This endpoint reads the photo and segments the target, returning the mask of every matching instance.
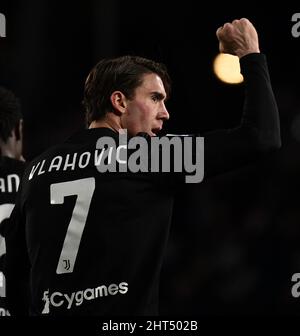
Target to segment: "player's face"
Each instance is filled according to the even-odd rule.
[[[169,118],[169,114],[165,106],[166,92],[161,78],[155,74],[145,74],[142,83],[135,91],[133,99],[127,101],[126,111],[122,117],[122,127],[127,129],[128,133],[131,135],[135,135],[140,132],[145,132],[154,137],[163,127],[163,122]]]

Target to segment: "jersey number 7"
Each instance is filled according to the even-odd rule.
[[[88,178],[65,182],[52,184],[50,186],[50,201],[52,205],[64,203],[64,197],[73,195],[77,195],[77,197],[70,222],[69,223],[65,238],[56,271],[57,274],[69,273],[73,272],[80,243],[86,222],[92,198],[95,188],[95,178]]]

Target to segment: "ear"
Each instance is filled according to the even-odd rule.
[[[110,98],[112,105],[116,111],[122,114],[125,113],[127,105],[127,99],[124,94],[120,91],[115,91],[111,94]]]
[[[15,136],[17,141],[22,140],[23,132],[23,121],[22,118],[16,126],[14,130],[15,132]]]
[[[20,140],[23,140],[23,119],[20,119],[19,124],[19,130],[20,136]]]

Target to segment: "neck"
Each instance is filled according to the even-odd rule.
[[[15,159],[20,159],[18,152],[15,146],[9,141],[6,143],[5,143],[1,141],[0,140],[1,155],[4,156]]]
[[[102,127],[109,128],[117,132],[122,128],[119,120],[115,120],[115,118],[107,116],[103,119],[99,120],[95,120],[89,125],[89,129]]]

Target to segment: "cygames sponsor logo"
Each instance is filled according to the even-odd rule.
[[[126,294],[128,291],[128,283],[122,282],[118,284],[111,284],[108,286],[102,285],[95,288],[88,288],[84,290],[77,291],[70,294],[57,291],[50,293],[49,290],[45,291],[44,290],[43,299],[41,299],[45,302],[42,314],[49,314],[51,307],[63,307],[67,309],[70,309],[75,306],[80,306],[85,300],[88,301],[96,299],[104,296],[120,294]]]

